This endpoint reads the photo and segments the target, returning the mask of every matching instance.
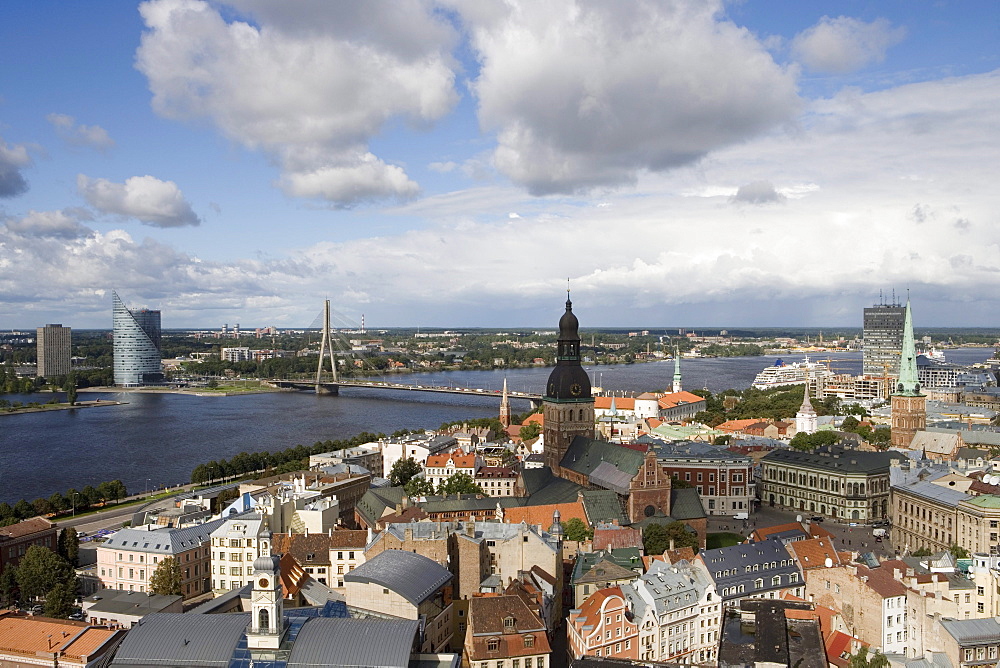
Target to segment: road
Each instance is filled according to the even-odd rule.
[[[873,527],[863,525],[855,526],[826,519],[822,523],[823,528],[833,534],[836,548],[843,551],[873,551],[881,560],[893,557],[894,553],[889,551],[889,542],[880,543],[876,541],[873,535]],[[735,521],[731,518],[710,517],[708,521],[708,533],[730,531],[747,535],[754,530],[796,521],[799,516],[804,520],[808,519],[807,515],[765,506],[750,515],[750,519],[746,521]]]

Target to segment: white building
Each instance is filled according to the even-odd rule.
[[[249,347],[228,347],[220,349],[220,358],[224,361],[236,363],[234,362],[251,361],[251,352]]]
[[[268,529],[265,518],[260,514],[246,514],[241,516],[229,519],[211,533],[211,567],[212,589],[220,593],[233,589],[241,588],[253,581],[253,563],[261,554],[261,538]]]

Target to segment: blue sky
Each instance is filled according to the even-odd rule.
[[[60,322],[77,328],[110,327],[111,288],[131,305],[163,309],[164,327],[309,326],[328,297],[345,321],[378,326],[549,326],[558,319],[567,277],[583,326],[859,326],[862,307],[878,300],[879,291],[911,292],[917,326],[997,326],[1000,238],[997,156],[1000,152],[1000,5],[995,2],[527,2],[376,0],[370,2],[150,0],[144,3],[13,2],[0,4],[0,330]]]

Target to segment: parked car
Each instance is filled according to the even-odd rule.
[[[808,519],[813,522],[823,522],[825,518],[822,516],[813,516]]]

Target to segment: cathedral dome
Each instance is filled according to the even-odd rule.
[[[545,398],[563,401],[591,401],[591,383],[585,371],[581,366],[579,326],[578,319],[572,311],[572,303],[567,297],[565,313],[560,317],[556,365],[548,379]]]

